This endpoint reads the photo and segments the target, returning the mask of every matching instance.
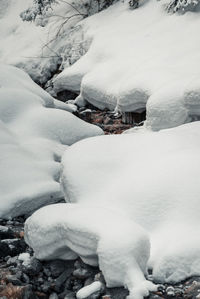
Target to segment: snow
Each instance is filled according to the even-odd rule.
[[[18,260],[22,261],[24,263],[21,263],[25,266],[28,266],[29,265],[31,261],[31,257],[29,253],[22,253],[18,256]]]
[[[34,250],[35,257],[42,260],[55,259],[75,259],[78,254],[85,263],[94,266],[99,265],[104,275],[108,287],[113,287],[123,285],[128,287],[131,293],[145,296],[151,290],[157,288],[150,282],[146,282],[144,276],[146,272],[146,264],[149,257],[149,241],[148,236],[141,227],[120,213],[116,214],[109,210],[90,205],[68,204],[61,204],[51,205],[43,208],[35,212],[25,223],[25,240]],[[85,298],[84,294],[97,288],[96,284],[81,291],[77,294],[77,298]]]
[[[93,294],[93,293],[98,292],[102,290],[102,283],[100,281],[96,281],[91,284],[87,286],[86,286],[78,291],[76,295],[77,299],[83,299],[88,297]]]
[[[78,255],[85,262],[94,266],[98,264],[104,275],[108,287],[118,286],[122,285],[127,286],[130,292],[130,298],[141,298],[148,295],[148,291],[155,287],[149,282],[145,280],[146,266],[153,269],[153,278],[155,282],[168,282],[173,283],[191,276],[200,275],[200,239],[198,234],[200,227],[199,215],[200,211],[199,199],[200,185],[199,155],[200,139],[200,122],[197,121],[174,128],[154,132],[143,128],[134,130],[130,134],[103,136],[86,139],[74,144],[65,152],[62,160],[63,170],[61,182],[67,204],[60,204],[43,208],[38,211],[26,221],[25,234],[26,241],[34,250],[36,257],[40,259],[51,259],[55,258],[68,259],[71,255],[70,249]]]
[[[169,14],[164,8],[165,1],[140,1],[139,9],[129,10],[127,1],[120,1],[105,11],[90,17],[81,22],[84,32],[85,38],[91,40],[91,46],[86,54],[70,67],[66,67],[64,71],[58,75],[54,82],[54,87],[57,92],[64,89],[80,91],[82,98],[101,109],[117,109],[121,111],[138,111],[147,108],[147,119],[146,126],[156,130],[173,127],[198,119],[200,115],[200,84],[199,80],[200,74],[200,43],[197,37],[200,24],[199,11],[194,13],[188,12],[182,15],[176,14]]]
[[[1,64],[0,67],[0,141],[1,145],[0,150],[0,164],[3,171],[0,180],[0,217],[11,217],[30,212],[47,203],[55,202],[62,198],[59,181],[61,167],[59,163],[63,152],[68,146],[81,139],[97,135],[102,134],[101,129],[82,121],[67,111],[69,106],[63,103],[61,109],[57,109],[58,106],[52,97],[33,82],[27,74],[20,70],[14,67]]]

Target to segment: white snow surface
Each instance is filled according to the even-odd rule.
[[[57,201],[62,197],[59,181],[61,167],[60,162],[63,151],[70,145],[79,140],[84,138],[102,134],[101,129],[82,121],[67,111],[69,106],[63,103],[61,109],[57,109],[57,102],[52,97],[33,82],[27,74],[20,70],[14,67],[0,64],[0,166],[1,170],[0,183],[0,217],[12,217],[21,214],[27,213],[45,204]]]
[[[147,108],[147,119],[146,126],[150,127],[155,130],[177,126],[200,118],[200,41],[197,37],[200,25],[200,12],[188,12],[182,15],[167,13],[163,5],[168,1],[151,1],[141,0],[138,9],[130,10],[127,1],[121,1],[102,12],[86,19],[82,23],[85,33],[85,37],[93,41],[87,53],[73,65],[67,68],[55,79],[54,86],[57,91],[68,89],[81,92],[81,97],[101,109],[107,108],[111,110],[115,108],[122,111],[138,111]]]
[[[57,258],[66,259],[71,257],[70,249],[83,259],[87,264],[94,265],[98,263],[105,277],[108,286],[126,285],[130,292],[130,298],[141,298],[148,295],[148,291],[155,287],[143,278],[147,267],[153,268],[153,277],[156,282],[169,282],[173,283],[194,275],[200,275],[200,239],[199,235],[200,223],[199,215],[200,211],[199,197],[200,191],[200,158],[199,154],[200,144],[200,122],[194,122],[177,127],[154,132],[146,129],[133,130],[130,134],[103,136],[86,139],[73,145],[65,152],[62,160],[63,170],[61,182],[67,203],[42,208],[26,221],[25,230],[26,241],[34,249],[36,257],[40,259],[50,259]]]

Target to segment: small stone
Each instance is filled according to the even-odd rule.
[[[15,235],[13,231],[9,228],[5,226],[0,225],[0,240],[6,239],[15,238]]]
[[[18,257],[16,256],[14,257],[9,257],[7,260],[7,265],[16,265],[17,263]]]
[[[104,284],[105,284],[105,280],[103,275],[102,272],[100,272],[96,274],[94,278],[95,281],[99,281]]]
[[[170,287],[167,287],[166,292],[168,296],[174,297],[175,295],[175,290],[172,286],[168,286]]]
[[[7,275],[6,279],[7,279],[8,282],[14,284],[12,285],[16,285],[21,286],[22,284],[22,282],[14,275]]]
[[[25,265],[23,263],[23,269],[24,273],[29,274],[27,275],[33,276],[39,274],[42,270],[42,265],[40,261],[34,257],[33,256],[30,260],[29,264]]]
[[[102,294],[105,289],[105,287],[100,281],[96,281],[89,285],[84,287],[78,291],[76,295],[77,299],[82,299],[87,298],[94,299],[99,298],[101,294]]]
[[[25,283],[29,284],[30,280],[28,275],[24,273],[22,275],[22,279]]]
[[[91,274],[87,269],[81,268],[79,268],[73,271],[73,276],[79,279],[84,280],[91,276]]]
[[[48,269],[46,268],[45,267],[43,271],[46,276],[49,277],[51,276],[51,271]]]
[[[56,279],[55,284],[55,291],[59,293],[61,290],[63,285],[70,276],[72,271],[68,269],[67,269]]]
[[[49,297],[49,299],[58,299],[58,295],[54,292],[55,293],[51,293]]]
[[[24,289],[23,299],[38,299],[38,296],[33,292],[32,287],[31,285],[27,285]]]

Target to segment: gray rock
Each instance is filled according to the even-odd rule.
[[[170,286],[166,288],[166,292],[168,296],[173,297],[175,296],[175,291],[174,287]]]
[[[9,257],[7,261],[7,265],[16,265],[18,260],[18,256],[14,256],[16,257]]]
[[[23,299],[39,299],[37,295],[33,292],[32,287],[31,285],[27,285],[24,289],[23,295]]]
[[[58,299],[58,295],[54,292],[55,293],[51,293],[49,297],[49,299]]]
[[[34,257],[32,257],[29,264],[28,265],[24,265],[22,266],[23,270],[24,273],[29,275],[32,276],[39,274],[42,270],[42,265],[40,261]]]
[[[73,262],[71,261],[55,260],[56,261],[51,261],[49,264],[49,269],[50,267],[51,274],[53,278],[57,278],[60,275],[67,269],[72,268],[73,270]]]
[[[15,233],[9,228],[5,226],[0,225],[0,240],[7,239],[15,238]]]
[[[73,276],[79,279],[84,280],[90,277],[91,276],[91,272],[90,272],[86,269],[82,268],[78,268],[73,271]]]
[[[14,284],[12,285],[16,285],[21,286],[22,284],[22,282],[14,275],[7,275],[7,277],[6,277],[8,282]]]
[[[66,282],[67,278],[69,278],[72,272],[72,270],[70,269],[66,269],[55,281],[55,291],[59,293],[60,292],[61,292],[63,284]]]

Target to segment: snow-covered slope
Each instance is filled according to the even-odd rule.
[[[148,246],[139,241],[150,239],[150,258],[148,262],[148,267],[153,268],[153,276],[155,281],[168,282],[176,282],[192,275],[200,275],[200,240],[199,236],[200,222],[200,205],[199,201],[200,187],[200,158],[199,154],[200,144],[200,122],[193,122],[176,128],[163,130],[156,132],[148,131],[143,129],[137,130],[130,134],[97,137],[84,140],[73,145],[65,152],[62,162],[63,166],[62,184],[67,204],[53,207],[46,207],[39,211],[30,218],[26,225],[27,240],[39,258],[44,259],[55,257],[67,258],[65,254],[68,247],[80,256],[89,264],[95,264],[98,255],[100,265],[108,284],[113,280],[113,285],[128,285],[130,291],[137,295],[134,299],[147,294],[148,287],[135,278],[141,278],[141,273],[145,271],[139,262],[148,256]],[[135,273],[132,268],[133,260],[136,261]],[[101,263],[102,252],[105,260]],[[137,293],[132,289],[133,285],[137,289]],[[42,237],[48,233],[48,239]],[[53,215],[49,219],[46,215]],[[108,238],[110,242],[103,242]],[[124,276],[124,271],[129,274]]]
[[[70,68],[66,68],[55,80],[55,89],[59,91],[64,89],[81,90],[81,96],[89,102],[100,108],[118,109],[124,111],[140,111],[147,108],[147,120],[146,125],[155,130],[176,126],[200,118],[200,42],[198,38],[200,25],[200,12],[188,12],[182,15],[167,13],[163,6],[166,1],[141,1],[138,9],[130,10],[126,1],[120,1],[105,11],[88,18],[83,22],[86,37],[93,40],[88,52]]]
[[[57,102],[52,97],[33,82],[27,74],[20,70],[12,66],[0,65],[0,166],[1,170],[0,185],[0,217],[14,216],[28,212],[37,208],[47,203],[54,202],[62,198],[59,181],[60,171],[60,162],[63,151],[70,145],[79,140],[88,137],[102,134],[101,129],[82,121],[67,111],[72,108],[63,103],[62,109],[57,109]]]
[[[45,83],[57,69],[61,62],[63,65],[69,56],[76,61],[81,55],[76,48],[82,43],[84,38],[81,31],[79,33],[79,28],[71,32],[72,27],[83,18],[79,14],[70,6],[71,0],[68,1],[69,5],[61,1],[60,0],[59,5],[55,5],[50,17],[44,18],[44,16],[42,21],[46,24],[45,28],[36,24],[40,22],[30,22],[22,21],[20,14],[33,4],[33,0],[0,0],[0,62],[15,65],[27,71],[36,82]],[[61,25],[65,20],[68,17],[75,14],[77,15],[73,17],[63,26],[64,38],[56,38],[56,34],[57,34]],[[82,48],[83,53],[84,49],[85,43]]]

